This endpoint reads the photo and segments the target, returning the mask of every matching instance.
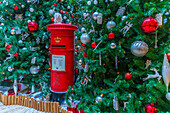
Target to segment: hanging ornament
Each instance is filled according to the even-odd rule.
[[[115,49],[116,47],[116,43],[111,43],[110,46],[111,49]]]
[[[19,7],[18,6],[14,6],[14,10],[19,10]]]
[[[167,92],[166,97],[169,97],[166,99],[170,100],[169,96],[170,98],[170,93],[168,93],[168,89],[170,82],[170,65],[168,61],[167,54],[165,54],[164,57],[162,68],[162,74],[164,82],[166,86]]]
[[[39,66],[31,66],[30,70],[31,74],[37,74],[39,71]]]
[[[80,59],[78,62],[79,65],[82,65],[83,61]]]
[[[54,22],[54,17],[51,17],[51,21]]]
[[[59,13],[55,13],[54,16],[54,21],[55,25],[57,23],[62,23],[62,15]]]
[[[103,99],[103,94],[99,95],[101,96],[97,96],[95,100],[97,104],[98,103],[101,102]]]
[[[56,12],[52,9],[49,10],[49,15],[52,15]]]
[[[116,96],[114,96],[113,101],[113,107],[117,112],[119,110],[119,106],[118,99]]]
[[[97,0],[94,0],[94,3],[95,5],[99,3],[98,2]]]
[[[156,31],[158,27],[158,23],[156,19],[150,17],[145,19],[144,19],[142,23],[141,22],[141,27],[142,31],[146,33],[150,33]]]
[[[35,22],[29,22],[27,28],[28,26],[28,30],[32,32],[34,32],[38,30],[38,24]]]
[[[155,74],[146,74],[149,76],[145,78],[143,78],[143,81],[145,81],[151,78],[157,78],[159,82],[162,76],[158,73],[158,72],[156,68],[151,68],[150,70],[155,72]]]
[[[85,66],[84,71],[84,72],[88,72],[89,68],[88,62]]]
[[[90,5],[91,5],[91,1],[87,1],[87,4]]]
[[[148,113],[157,113],[157,109],[154,107],[154,103],[150,103],[152,104],[147,104],[145,107],[145,112]]]
[[[19,20],[18,19],[22,21],[23,19],[23,14],[15,14],[15,20]]]
[[[16,97],[17,95],[18,87],[17,80],[14,80],[13,88],[15,95]]]
[[[19,40],[18,43],[20,43],[20,44],[24,42],[21,40]]]
[[[60,13],[63,14],[63,10],[60,10]]]
[[[66,20],[68,18],[65,16],[62,18]]]
[[[157,32],[156,30],[155,39],[155,48],[157,48],[158,47],[157,42]]]
[[[132,74],[130,73],[126,73],[125,76],[126,79],[129,80],[132,78]]]
[[[70,9],[72,7],[68,6],[67,5],[67,9]]]
[[[106,25],[108,30],[109,29],[110,29],[116,26],[116,23],[113,21],[108,21]]]
[[[87,53],[83,52],[83,56],[86,57],[87,57]]]
[[[125,7],[119,7],[118,12],[117,10],[116,16],[120,16],[123,15],[126,9]]]
[[[15,30],[16,34],[21,34],[21,29],[19,27],[15,27]]]
[[[164,15],[162,13],[158,13],[157,15],[156,13],[156,19],[158,23],[159,26],[162,25],[162,21],[163,19],[162,15]]]
[[[57,3],[53,3],[53,4],[56,8],[57,4]]]
[[[100,14],[98,12],[94,12],[92,16],[94,20],[96,20],[98,15]]]
[[[75,72],[78,73],[79,73],[79,69],[75,69]]]
[[[97,45],[96,42],[93,42],[91,45],[92,48],[96,48]]]
[[[102,18],[103,14],[101,13],[99,13],[97,17],[97,24],[102,24],[102,22],[103,18],[102,20],[103,16]]]
[[[16,52],[14,55],[16,57],[18,57],[19,53]]]
[[[148,45],[143,41],[134,41],[136,42],[132,43],[131,47],[131,51],[133,55],[140,57],[144,56],[148,51]]]
[[[33,57],[31,61],[31,64],[35,64],[36,60],[36,57]]]
[[[80,38],[81,42],[84,44],[90,43],[91,39],[87,33],[83,33]]]
[[[123,30],[123,34],[125,37],[126,34],[132,26],[134,24],[129,23],[131,22],[126,22],[126,26],[120,30],[122,32]]]
[[[27,48],[25,47],[23,48],[21,49],[23,50],[27,50]]]
[[[121,20],[123,21],[124,20],[128,17],[126,16],[122,16]]]
[[[101,50],[99,53],[99,65],[101,66],[102,65],[101,54]]]
[[[30,8],[29,10],[30,12],[34,12],[34,8]]]
[[[110,0],[110,2],[114,2],[116,0]]]
[[[82,43],[81,44],[84,48],[86,45]]]
[[[77,50],[80,50],[81,48],[81,46],[77,45]]]
[[[9,72],[11,72],[15,69],[13,67],[9,66],[8,69]]]
[[[22,32],[22,40],[24,40],[30,35],[26,32],[24,35]]]
[[[86,30],[83,26],[81,29],[82,32],[85,32]]]
[[[72,19],[74,16],[72,13],[71,15]]]
[[[116,54],[115,59],[115,69],[118,69],[118,58]]]
[[[2,23],[1,22],[1,26],[4,26],[6,24]]]
[[[168,61],[170,61],[170,52],[166,54],[167,56]]]
[[[11,47],[10,43],[9,45],[6,46],[6,50],[9,51],[10,51]]]
[[[15,29],[13,28],[12,27],[11,34],[15,34]]]
[[[36,43],[39,44],[40,42],[40,38],[38,36],[36,39]]]
[[[152,64],[151,60],[147,60],[145,64],[146,64],[145,70],[146,69]]]
[[[115,38],[115,34],[111,32],[110,34],[109,32],[108,38],[110,39],[114,39]]]
[[[24,8],[25,8],[25,5],[22,4],[21,7]]]

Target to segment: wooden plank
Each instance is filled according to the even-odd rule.
[[[51,105],[49,101],[48,104],[48,112],[51,112]]]
[[[21,96],[21,105],[24,106],[24,102],[25,98],[24,96]]]
[[[8,97],[8,105],[11,105],[11,99],[10,98],[11,96],[10,95],[6,97]]]
[[[42,102],[42,110],[44,113],[45,109],[45,102]]]
[[[8,105],[8,96],[4,96],[5,98],[4,97],[5,101],[5,105]]]
[[[37,109],[37,100],[34,99],[34,109],[38,110]]]
[[[42,101],[39,101],[39,111],[42,111]]]
[[[21,97],[22,96],[18,95],[17,102],[18,105],[21,105]]]
[[[51,113],[55,112],[54,111],[54,102],[49,103],[51,104]]]
[[[18,96],[14,96],[15,101],[14,105],[17,105],[18,103]]]
[[[14,95],[12,95],[11,98],[11,105],[15,105],[14,104],[15,99],[14,101]]]
[[[34,100],[35,99],[31,98],[31,108],[33,108]]]
[[[0,93],[0,100],[2,103],[2,97],[3,93],[1,91]]]
[[[48,112],[48,102],[45,102],[45,112]]]
[[[40,104],[38,100],[37,102],[37,109],[39,112],[39,104]]]
[[[1,98],[3,105],[4,103],[4,95],[2,95]]]
[[[59,113],[58,110],[58,102],[54,102],[54,113]]]
[[[31,102],[31,98],[29,97],[28,96],[27,107],[31,107],[31,104],[30,106]]]

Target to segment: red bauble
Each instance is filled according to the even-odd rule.
[[[144,20],[143,21],[141,24],[141,29],[146,33],[150,33],[156,31],[158,27],[158,23],[156,19],[150,17],[148,18],[147,18]]]
[[[3,2],[1,1],[0,1],[1,4]]]
[[[53,4],[56,8],[57,4],[57,3],[53,3]]]
[[[38,24],[35,22],[29,22],[27,28],[28,26],[28,30],[32,32],[34,32],[38,30]]]
[[[85,67],[85,64],[82,64],[82,67]]]
[[[130,73],[126,73],[125,76],[125,78],[129,80],[130,79],[132,78],[132,74]]]
[[[157,109],[153,106],[155,105],[151,103],[152,104],[147,104],[145,107],[145,112],[148,113],[157,113]]]
[[[87,53],[83,52],[83,56],[86,57],[87,57]]]
[[[167,53],[167,58],[169,62],[170,60],[170,53]]]
[[[65,14],[69,13],[67,12],[69,11],[64,11]]]
[[[6,48],[7,51],[10,51],[11,47],[11,45],[7,45]]]
[[[51,17],[51,21],[54,22],[54,17]]]
[[[91,45],[92,48],[96,48],[97,45],[94,41]]]
[[[20,8],[18,6],[14,6],[14,10],[18,10]]]
[[[111,32],[110,34],[109,32],[108,38],[110,39],[114,39],[115,38],[115,34]]]
[[[71,15],[72,19],[74,16],[72,13]]]
[[[74,72],[79,73],[79,70],[77,69],[74,70],[76,71]]]
[[[81,43],[82,46],[85,47],[85,44]]]
[[[60,10],[60,13],[63,14],[63,10]]]
[[[19,57],[17,56],[20,54],[16,53],[14,55],[15,57]]]

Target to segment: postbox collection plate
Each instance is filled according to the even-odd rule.
[[[52,70],[57,71],[65,71],[65,55],[52,55]]]

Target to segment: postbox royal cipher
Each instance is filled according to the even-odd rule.
[[[74,30],[75,32],[78,28],[76,26],[68,24],[64,24],[60,23],[61,24],[53,24],[47,25],[47,30],[51,31],[51,38],[50,49],[49,49],[51,52],[50,56],[51,68],[51,91],[58,92],[66,92],[68,88],[68,86],[73,86],[74,82],[74,36]]]

